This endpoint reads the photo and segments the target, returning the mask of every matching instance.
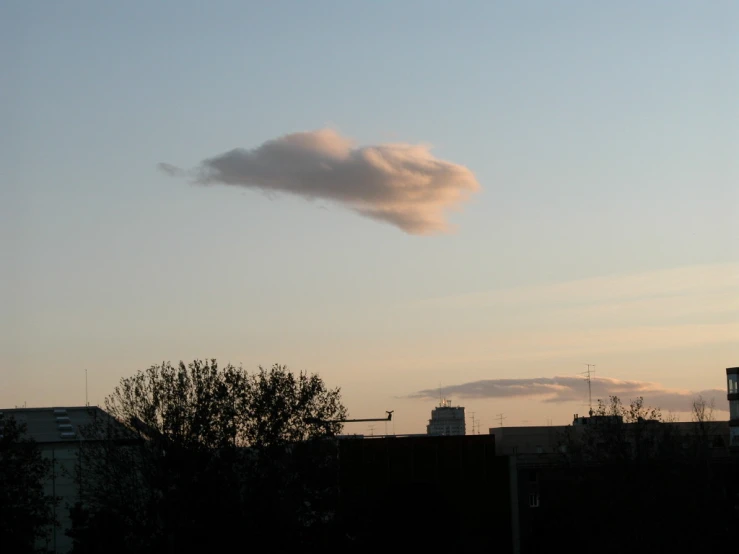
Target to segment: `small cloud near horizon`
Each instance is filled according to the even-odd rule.
[[[171,164],[165,163],[158,163],[157,166],[159,170],[168,175],[175,177],[182,177],[186,176],[186,172],[180,168],[177,167]]]
[[[580,376],[557,376],[551,377],[512,379],[495,379],[481,380],[444,387],[444,394],[472,399],[499,398],[522,398],[539,397],[542,402],[557,403],[582,402],[588,399],[587,381]],[[595,377],[591,379],[593,402],[597,399],[605,400],[610,396],[617,396],[625,403],[638,397],[643,397],[646,404],[664,410],[679,412],[689,412],[692,408],[692,402],[701,395],[707,402],[716,401],[714,409],[718,411],[728,411],[721,401],[727,392],[716,389],[700,391],[689,391],[666,388],[656,383],[641,381],[630,381]],[[439,396],[439,389],[426,389],[410,395],[409,398],[431,399]]]
[[[321,199],[333,201],[365,217],[389,223],[410,234],[426,235],[450,231],[445,212],[455,209],[481,188],[473,173],[467,167],[433,157],[428,146],[397,143],[359,146],[330,128],[315,131],[294,133],[270,140],[253,149],[238,148],[204,160],[197,168],[188,171],[167,163],[158,164],[159,170],[173,177],[192,177],[196,185],[223,184],[259,190],[266,193],[280,192],[300,196],[308,200]]]

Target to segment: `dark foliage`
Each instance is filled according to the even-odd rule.
[[[536,552],[547,547],[547,537],[557,534],[568,537],[569,547],[576,551],[597,545],[599,552],[678,552],[729,547],[739,519],[739,489],[735,477],[739,472],[737,458],[714,455],[712,447],[716,430],[710,407],[700,398],[694,405],[694,431],[681,435],[658,410],[646,407],[640,397],[624,406],[616,396],[606,402],[601,402],[587,425],[570,427],[563,438],[561,459],[530,470],[536,476],[528,486],[541,497],[541,506],[523,511],[522,538],[525,552]]]
[[[0,496],[0,550],[19,554],[37,552],[36,545],[48,536],[55,522],[54,513],[56,499],[44,493],[44,482],[52,470],[50,461],[44,458],[33,440],[25,436],[25,426],[11,417],[0,421]]]
[[[305,423],[314,420],[340,420],[346,417],[338,389],[329,390],[317,375],[293,374],[286,367],[277,365],[252,374],[230,365],[220,369],[215,360],[152,367],[122,381],[106,402],[106,411],[114,418],[99,422],[84,431],[86,437],[102,439],[84,441],[80,456],[78,481],[83,492],[81,504],[73,509],[74,552],[149,552],[232,551],[232,546],[267,537],[274,551],[284,551],[307,541],[322,542],[333,520],[331,497],[335,494],[336,457],[325,437],[341,430],[341,423]]]

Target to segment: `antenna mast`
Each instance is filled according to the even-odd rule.
[[[500,427],[503,427],[503,422],[506,417],[504,414],[505,413],[500,413],[496,416],[499,421]]]
[[[88,394],[88,371],[89,370],[85,369],[85,403],[86,407],[89,407]]]
[[[592,405],[592,373],[595,373],[595,370],[591,370],[591,367],[595,367],[595,364],[586,364],[587,368],[587,372],[582,373],[586,375],[586,380],[588,385],[589,401],[589,415],[592,417],[594,413]]]

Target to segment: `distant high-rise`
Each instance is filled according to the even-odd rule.
[[[730,409],[730,419],[729,423],[730,429],[730,445],[733,447],[739,447],[739,367],[726,368],[727,378],[727,397],[729,401]]]
[[[456,407],[452,406],[450,401],[446,400],[442,400],[439,406],[435,408],[432,412],[431,418],[427,427],[427,435],[435,436],[454,435],[466,435],[465,416],[465,407]]]

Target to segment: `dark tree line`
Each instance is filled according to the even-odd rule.
[[[231,364],[220,368],[214,359],[186,364],[160,364],[123,379],[105,402],[106,412],[84,430],[74,477],[79,488],[79,500],[71,509],[73,553],[236,552],[255,548],[263,552],[324,551],[353,551],[384,539],[374,532],[387,522],[379,515],[353,522],[345,508],[348,492],[339,493],[339,456],[336,442],[322,439],[340,432],[346,413],[338,389],[328,389],[319,376],[292,372],[280,364],[251,374]],[[736,460],[718,464],[712,455],[716,430],[711,406],[699,398],[694,405],[695,430],[688,435],[678,434],[659,410],[645,406],[641,397],[626,404],[613,397],[599,402],[591,424],[570,430],[562,438],[561,451],[553,466],[536,468],[533,479],[543,501],[521,528],[527,552],[550,549],[554,537],[565,537],[571,550],[597,548],[603,552],[655,552],[724,547],[731,540],[739,518]],[[14,420],[6,421],[0,442],[0,552],[31,552],[53,523],[54,499],[44,494],[43,485],[51,466]],[[378,497],[379,504],[410,506],[407,496],[412,495],[421,505],[434,499],[410,488],[395,491],[399,496]],[[363,503],[372,495],[353,494],[351,502]]]
[[[598,400],[597,407],[586,425],[569,427],[562,438],[565,459],[573,463],[606,463],[629,464],[633,462],[674,457],[676,448],[682,439],[675,434],[674,428],[660,424],[672,421],[663,416],[660,409],[646,406],[642,397],[631,400],[628,405],[624,405],[618,396],[610,396],[607,401]]]
[[[215,360],[157,365],[121,381],[104,405],[111,418],[99,421],[84,431],[87,440],[82,443],[77,481],[81,490],[80,502],[72,508],[74,552],[124,553],[210,551],[231,552],[259,546],[265,552],[289,551],[298,544],[322,545],[334,539],[336,480],[334,442],[319,440],[342,429],[340,423],[307,423],[345,419],[346,413],[338,389],[328,389],[318,376],[305,373],[294,374],[280,364],[251,374],[236,366],[219,367]]]
[[[618,397],[610,397],[606,402],[600,401],[588,425],[570,427],[562,438],[560,459],[555,467],[542,467],[532,471],[541,495],[541,509],[532,513],[528,539],[533,545],[531,551],[544,547],[539,541],[553,533],[567,535],[572,549],[587,548],[597,544],[600,552],[675,552],[729,547],[739,525],[739,489],[736,478],[739,468],[736,458],[715,454],[724,452],[710,404],[699,398],[693,405],[694,426],[691,431],[680,432],[659,410],[645,406],[643,399],[637,398],[625,406]]]

